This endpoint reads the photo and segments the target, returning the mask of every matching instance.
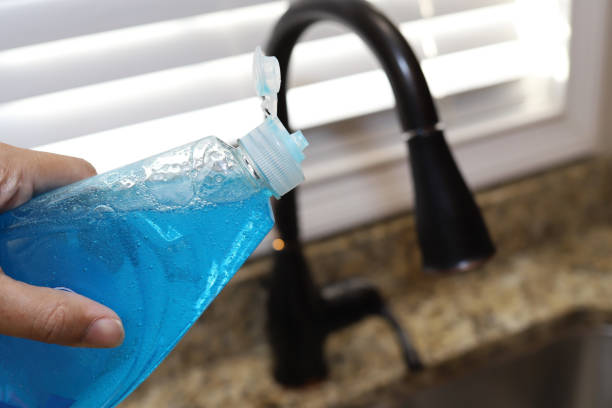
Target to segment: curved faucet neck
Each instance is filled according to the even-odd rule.
[[[302,33],[311,25],[320,21],[335,21],[345,25],[359,35],[377,57],[392,86],[396,102],[396,109],[403,131],[410,131],[418,135],[423,130],[434,129],[438,122],[438,117],[432,97],[417,59],[401,33],[389,19],[364,0],[310,0],[294,4],[280,19],[271,35],[266,51],[267,55],[274,55],[278,59],[284,79],[278,94],[278,117],[288,127],[286,96],[287,75],[290,58],[294,47]]]
[[[276,24],[266,48],[266,55],[275,55],[279,62],[283,79],[278,95],[278,117],[288,130],[289,128],[286,97],[289,65],[292,52],[300,36],[309,26],[321,21],[335,21],[345,25],[360,36],[376,56],[387,76],[393,90],[396,103],[396,110],[402,130],[413,135],[423,135],[435,130],[439,121],[436,109],[430,92],[416,56],[400,32],[389,19],[364,0],[310,0],[294,3]],[[294,190],[276,203],[277,229],[280,237],[289,245],[299,245],[299,225],[297,215],[297,203]]]

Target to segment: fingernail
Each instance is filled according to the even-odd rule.
[[[88,329],[84,339],[87,346],[94,347],[114,347],[118,346],[123,342],[124,336],[124,329],[120,320],[109,318],[102,318],[93,322]]]

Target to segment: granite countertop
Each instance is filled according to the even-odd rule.
[[[299,390],[287,390],[275,384],[270,373],[270,360],[264,334],[265,274],[271,262],[265,258],[249,263],[239,279],[226,289],[153,375],[120,406],[124,408],[145,407],[324,407],[349,405],[393,384],[406,388],[421,386],[432,379],[436,369],[454,363],[455,369],[474,364],[477,350],[500,354],[510,339],[568,316],[612,315],[612,214],[607,205],[612,195],[607,181],[612,173],[609,162],[591,159],[481,192],[477,197],[498,247],[498,255],[482,269],[449,276],[428,276],[418,272],[418,259],[411,216],[406,214],[310,245],[306,251],[318,282],[332,281],[348,276],[365,276],[381,289],[427,367],[424,373],[417,375],[406,372],[393,332],[383,320],[371,318],[331,335],[325,347],[331,372],[328,380]]]

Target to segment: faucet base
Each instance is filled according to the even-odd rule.
[[[302,387],[317,383],[327,378],[328,370],[324,354],[324,347],[327,336],[333,332],[353,324],[368,316],[380,316],[388,321],[396,334],[407,366],[412,371],[420,371],[423,365],[407,336],[385,303],[377,288],[363,279],[353,278],[329,285],[319,290],[311,279],[307,264],[298,246],[290,246],[277,253],[268,302],[268,334],[274,358],[274,377],[278,383],[288,387]]]

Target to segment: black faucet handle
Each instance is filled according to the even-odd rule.
[[[352,278],[332,284],[322,287],[321,294],[323,299],[328,333],[348,326],[359,321],[368,316],[378,316],[383,318],[389,323],[397,338],[406,365],[411,372],[417,372],[422,370],[424,366],[406,333],[376,287],[365,279],[359,278]]]
[[[326,319],[327,333],[332,332],[350,325],[370,315],[379,315],[384,306],[384,301],[377,288],[366,280],[361,278],[351,278],[324,286],[321,290],[321,294],[324,304]]]

